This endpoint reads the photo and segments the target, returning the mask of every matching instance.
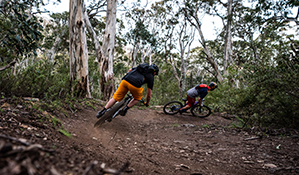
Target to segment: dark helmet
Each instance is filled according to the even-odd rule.
[[[218,87],[218,86],[215,82],[211,82],[209,85],[211,91],[212,91]]]
[[[158,75],[159,71],[159,69],[157,65],[155,64],[151,64],[149,68],[151,71],[156,72],[156,75]]]

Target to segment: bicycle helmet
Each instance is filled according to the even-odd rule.
[[[155,64],[151,64],[149,68],[154,74],[155,71],[157,76],[159,72],[159,69],[157,65]]]
[[[218,86],[215,82],[211,82],[209,85],[211,91],[212,91],[218,87]]]

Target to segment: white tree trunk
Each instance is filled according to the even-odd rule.
[[[92,35],[92,37],[95,47],[97,59],[97,60],[100,64],[102,61],[102,53],[101,46],[98,39],[96,34],[92,27],[85,7],[84,6],[85,11],[84,9],[84,20],[86,24],[87,29],[90,35]]]
[[[103,60],[100,69],[102,72],[101,85],[101,89],[103,93],[103,97],[105,101],[111,98],[115,89],[113,80],[114,76],[113,71],[114,45],[115,46],[116,25],[116,14],[117,0],[107,0],[107,4],[106,27],[104,37],[102,49],[103,53]]]
[[[62,33],[57,35],[52,47],[49,51],[48,49],[47,58],[48,60],[53,63],[55,54],[59,45],[61,42],[61,36],[63,36],[65,32],[63,29]]]
[[[187,18],[191,25],[193,25],[197,30],[199,34],[200,38],[199,42],[200,42],[203,47],[204,51],[205,55],[206,53],[206,58],[207,60],[211,65],[216,73],[216,77],[219,82],[223,82],[223,76],[222,76],[217,63],[214,59],[207,46],[206,47],[206,42],[204,38],[204,36],[201,29],[201,25],[202,25],[197,15],[197,12],[200,7],[198,7],[193,13],[191,16],[187,15],[184,16]],[[193,20],[191,19],[192,17],[193,19]],[[194,19],[195,23],[193,21]]]
[[[224,75],[228,74],[227,69],[232,59],[232,37],[231,32],[232,14],[232,0],[228,0],[227,15],[226,35],[225,42],[224,59]]]
[[[136,44],[135,45],[132,52],[132,67],[134,67],[138,64],[136,64],[137,55],[139,48],[140,43],[139,42]]]
[[[70,73],[71,83],[77,80],[78,82],[75,90],[78,97],[83,95],[86,97],[91,98],[91,95],[89,87],[88,64],[88,54],[86,37],[85,28],[85,23],[83,19],[83,10],[84,0],[70,0],[69,21],[69,34],[70,46],[69,50],[70,54]]]
[[[152,50],[150,46],[148,46],[144,54],[142,54],[141,58],[141,62],[144,63],[145,62],[145,58],[148,56],[151,57],[151,52]],[[151,66],[152,62],[151,64],[151,59],[150,59],[149,63]]]

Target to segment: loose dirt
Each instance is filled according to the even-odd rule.
[[[7,100],[1,100],[0,145],[0,174],[49,174],[53,175],[88,174],[92,175],[103,174],[109,170],[118,173],[136,175],[147,174],[176,174],[180,175],[235,174],[239,175],[252,174],[299,174],[299,147],[298,130],[276,130],[236,129],[237,122],[236,118],[227,115],[215,113],[206,118],[197,118],[188,113],[172,115],[165,115],[161,108],[154,108],[135,107],[129,110],[126,116],[118,116],[111,122],[106,123],[100,127],[94,129],[93,125],[97,120],[95,115],[103,106],[95,103],[96,109],[83,104],[77,111],[65,109],[57,111],[44,111],[34,112],[33,108],[29,108],[15,102],[11,103]],[[54,124],[61,126],[65,129],[59,131]],[[64,131],[68,131],[72,136],[67,137]],[[60,120],[60,125],[53,116]]]

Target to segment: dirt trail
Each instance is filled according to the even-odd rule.
[[[71,133],[75,134],[74,140],[79,144],[88,144],[90,151],[99,151],[111,160],[111,166],[115,168],[119,167],[127,161],[131,163],[127,173],[134,174],[239,174],[273,174],[298,173],[299,169],[296,160],[298,160],[298,139],[294,138],[276,137],[253,139],[257,136],[247,132],[229,129],[233,121],[216,115],[201,119],[193,117],[189,114],[166,115],[160,110],[140,110],[133,107],[125,117],[119,116],[110,123],[105,123],[101,128],[92,128],[92,124],[96,122],[95,111],[84,111],[84,114],[79,115],[79,119],[69,120],[64,124]]]
[[[72,134],[71,138],[67,137],[51,127],[45,120],[41,125],[41,119],[25,111],[19,106],[2,108],[0,132],[4,135],[19,138],[27,139],[28,142],[42,145],[46,149],[38,152],[28,152],[21,151],[16,155],[1,152],[1,143],[9,141],[0,137],[0,168],[0,174],[12,174],[13,166],[19,167],[19,174],[35,170],[35,174],[103,174],[101,164],[105,163],[106,167],[118,170],[128,162],[129,166],[124,170],[123,174],[139,175],[144,174],[194,174],[227,174],[231,175],[254,174],[299,174],[299,142],[298,135],[294,134],[279,136],[262,134],[252,130],[245,131],[231,128],[232,120],[225,119],[218,114],[214,114],[204,119],[193,117],[189,114],[166,115],[159,109],[153,109],[147,108],[139,109],[135,107],[129,110],[126,116],[119,116],[109,123],[105,123],[101,128],[94,128],[93,125],[96,121],[96,110],[88,107],[82,109],[68,117],[59,117],[65,129]],[[47,151],[54,148],[55,152]],[[19,144],[11,141],[13,145]],[[256,138],[257,134],[262,137]],[[4,106],[3,101],[0,105]],[[100,105],[97,110],[101,109]]]

